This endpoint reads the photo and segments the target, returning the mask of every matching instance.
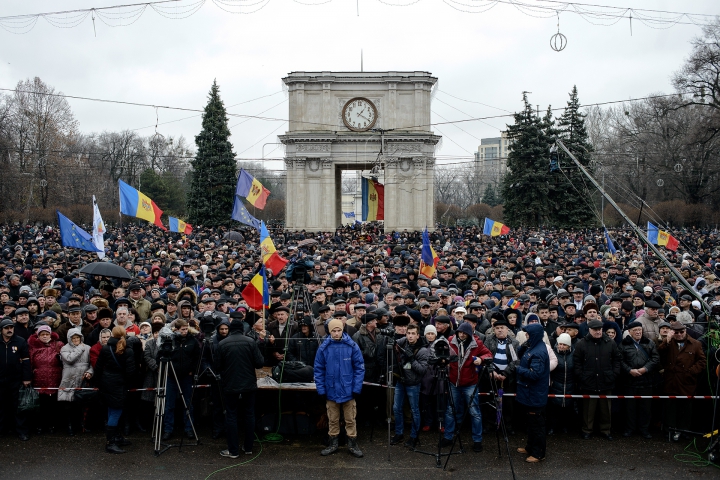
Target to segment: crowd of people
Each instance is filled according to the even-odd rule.
[[[383,233],[379,226],[347,227],[325,233],[270,231],[279,253],[290,262],[281,272],[267,271],[271,305],[264,312],[251,309],[242,294],[262,263],[257,231],[246,230],[242,242],[226,239],[224,229],[197,227],[190,236],[163,232],[151,226],[130,224],[105,233],[105,260],[125,268],[130,279],[84,275],[78,270],[97,259],[96,253],[64,249],[55,227],[0,225],[0,323],[4,356],[0,354],[0,432],[11,429],[22,439],[64,428],[68,435],[104,428],[109,453],[123,453],[130,430],[147,431],[152,423],[162,338],[172,342],[170,361],[179,381],[168,381],[161,440],[169,441],[175,433],[176,409],[188,439],[196,437],[193,386],[199,374],[212,371],[210,392],[212,437],[227,436],[226,456],[237,458],[240,448],[235,424],[243,418],[246,428],[242,451],[252,453],[256,367],[280,367],[280,377],[317,383],[317,394],[325,399],[330,430],[325,456],[338,451],[340,418],[344,416],[350,454],[360,457],[355,419],[369,424],[384,416],[388,384],[394,391],[394,434],[390,442],[415,449],[422,434],[441,430],[441,447],[451,447],[467,415],[474,452],[482,452],[483,432],[499,427],[483,396],[492,385],[514,395],[503,399],[503,416],[508,433],[526,429],[529,442],[518,450],[531,464],[545,459],[545,437],[573,432],[585,440],[596,434],[610,441],[617,434],[650,438],[662,430],[675,442],[709,418],[711,402],[694,399],[653,400],[589,398],[578,401],[562,395],[716,395],[718,334],[716,317],[708,307],[720,302],[720,242],[716,231],[694,230],[677,233],[682,246],[667,256],[691,289],[687,287],[629,231],[613,231],[617,255],[608,254],[603,230],[519,230],[491,239],[475,227],[439,227],[429,235],[439,260],[432,278],[420,273],[422,239],[419,232]],[[41,405],[31,417],[16,408],[23,388],[35,388]]]

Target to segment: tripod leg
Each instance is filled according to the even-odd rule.
[[[190,424],[195,439],[199,445],[199,440],[194,424],[191,411],[187,403],[179,380],[173,365],[169,362],[169,367],[172,372],[178,391],[184,407],[185,413]],[[181,445],[183,443],[181,439]]]

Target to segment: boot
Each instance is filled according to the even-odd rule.
[[[106,441],[107,439],[106,448],[106,453],[118,454],[127,453],[123,450],[115,443],[115,437],[117,433],[117,427],[107,426],[106,431]]]
[[[331,436],[330,439],[328,447],[321,451],[321,455],[326,456],[327,456],[334,453],[338,451],[339,437],[337,436]]]
[[[132,445],[132,442],[128,440],[124,437],[118,433],[116,433],[114,437],[114,443],[120,447],[123,447]]]
[[[351,454],[357,458],[361,458],[363,457],[363,453],[362,452],[359,448],[357,442],[357,438],[355,437],[348,437],[348,449]]]

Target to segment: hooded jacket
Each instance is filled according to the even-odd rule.
[[[532,324],[525,327],[529,339],[520,349],[520,361],[516,368],[517,380],[517,402],[530,407],[544,407],[547,403],[549,386],[550,362],[547,348],[543,341],[545,332],[541,324]]]
[[[365,370],[363,357],[359,347],[345,332],[340,340],[335,340],[329,335],[320,347],[316,355],[314,367],[314,377],[318,394],[327,396],[328,400],[338,403],[344,403],[353,399],[354,395],[361,394]]]
[[[88,373],[92,375],[94,371],[90,363],[90,347],[83,343],[84,338],[79,328],[73,328],[68,331],[67,337],[68,343],[61,348],[60,355],[62,362],[62,380],[60,384],[60,388],[77,388],[81,387],[84,374]],[[75,391],[71,390],[58,390],[58,401],[73,401],[74,397]],[[75,335],[80,335],[81,339],[81,343],[77,346],[72,344],[71,339]]]
[[[450,382],[457,387],[463,387],[477,384],[478,378],[477,366],[473,364],[473,357],[482,358],[491,358],[492,354],[479,339],[478,335],[473,335],[468,346],[464,350],[464,355],[459,355],[460,343],[457,334],[449,339],[450,356],[457,355],[457,360],[449,363],[449,373],[448,377]]]

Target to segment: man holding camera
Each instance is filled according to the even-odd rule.
[[[469,408],[473,443],[473,450],[477,453],[482,452],[482,421],[479,398],[479,393],[476,388],[479,378],[478,368],[483,362],[492,360],[492,354],[482,343],[468,322],[464,322],[458,327],[457,334],[449,339],[451,359],[454,355],[457,359],[450,362],[448,375],[453,402],[447,408],[445,418],[445,431],[441,445],[445,447],[453,444],[453,436],[456,426],[456,422],[461,422],[464,415],[465,408]],[[454,413],[451,407],[454,403]]]
[[[181,391],[178,391],[178,385],[172,378],[167,382],[166,403],[162,440],[166,441],[171,438],[174,425],[174,410],[178,395],[182,394],[187,404],[189,415],[185,415],[185,432],[188,439],[195,440],[195,435],[192,428],[192,414],[193,410],[191,401],[193,382],[193,376],[200,360],[200,346],[194,335],[189,330],[189,325],[187,321],[180,319],[175,321],[176,330],[173,336],[173,348],[171,360]]]
[[[404,420],[404,414],[403,410],[405,397],[407,396],[412,413],[412,422],[410,438],[404,445],[414,450],[417,444],[421,418],[420,413],[420,392],[421,382],[428,365],[429,353],[420,337],[418,325],[412,324],[407,327],[406,336],[398,340],[394,347],[396,352],[400,369],[400,379],[395,386],[394,406],[395,426],[395,434],[390,442],[392,446],[399,443],[403,440]]]

